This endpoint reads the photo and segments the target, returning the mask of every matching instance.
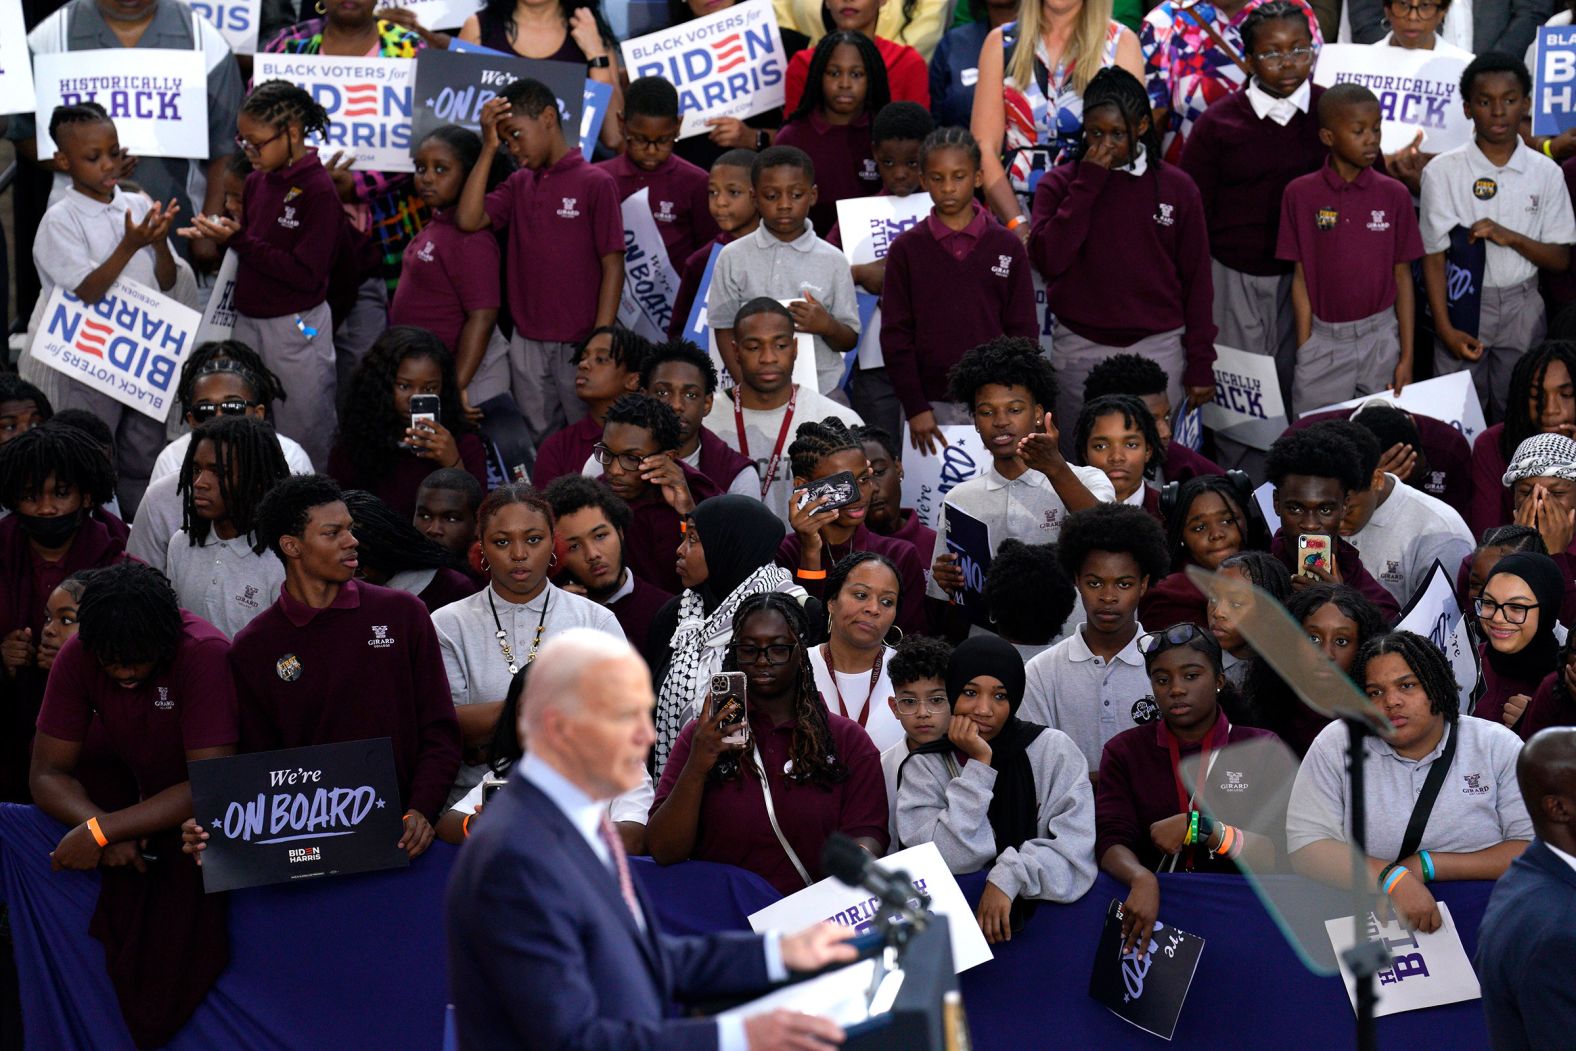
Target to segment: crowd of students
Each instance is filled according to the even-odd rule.
[[[1040,903],[1078,899],[1102,869],[1128,886],[1123,928],[1142,953],[1160,910],[1158,871],[1295,871],[1335,884],[1351,880],[1342,765],[1347,729],[1307,709],[1243,633],[1251,617],[1288,617],[1396,730],[1370,744],[1368,869],[1410,925],[1439,925],[1429,881],[1498,878],[1533,835],[1514,769],[1522,738],[1576,716],[1576,320],[1564,296],[1575,236],[1576,136],[1531,137],[1524,49],[1537,22],[1454,21],[1451,3],[1386,3],[1390,47],[1474,53],[1459,84],[1474,140],[1448,153],[1380,152],[1381,102],[1363,86],[1310,83],[1330,12],[1292,0],[1144,5],[1091,0],[972,4],[905,3],[777,4],[792,55],[785,109],[682,140],[675,86],[620,71],[613,31],[596,7],[488,0],[457,36],[501,51],[582,63],[616,92],[593,157],[583,156],[544,83],[520,78],[481,107],[479,133],[446,125],[414,144],[414,175],[356,171],[308,144],[329,117],[306,91],[282,80],[243,85],[229,53],[209,64],[214,151],[206,190],[172,189],[182,163],[129,158],[102,107],[61,106],[48,121],[59,184],[31,245],[44,299],[58,286],[94,302],[119,278],[201,301],[195,274],[235,257],[235,333],[187,355],[169,428],[22,353],[21,374],[0,374],[0,659],[4,668],[3,799],[33,802],[65,826],[53,863],[105,874],[95,924],[134,1040],[155,1047],[178,1029],[227,959],[221,898],[202,896],[185,760],[383,736],[391,739],[410,856],[487,820],[481,786],[530,749],[513,732],[522,683],[544,641],[575,627],[627,638],[647,659],[656,701],[647,783],[609,804],[627,851],[740,865],[787,895],[821,878],[821,845],[840,831],[876,854],[933,841],[952,870],[990,872],[976,919],[990,941],[1008,941]],[[1215,342],[1274,358],[1294,423],[1264,451],[1207,431],[1190,445],[1178,436],[1215,392]],[[406,57],[450,39],[367,0],[340,0],[318,18],[284,19],[265,51]],[[666,342],[619,325],[625,242],[620,202],[644,189],[681,286]],[[179,0],[72,0],[32,32],[33,51],[137,43],[187,10]],[[1439,565],[1451,576],[1482,664],[1468,683],[1429,640],[1393,627]],[[931,209],[876,262],[851,267],[840,248],[837,201],[927,193]],[[1384,401],[1307,416],[1313,409],[1467,369],[1490,426],[1477,436]],[[904,460],[940,453],[954,427],[973,427],[987,461],[926,516],[904,505]],[[1481,315],[1468,325],[1447,304],[1446,259],[1463,242],[1487,243]],[[1456,769],[1471,790],[1442,796],[1419,838],[1405,835],[1424,768]],[[946,538],[953,511],[984,524],[992,562],[981,582]],[[512,472],[497,450],[511,412],[529,435],[530,467]],[[1205,595],[1189,570],[1254,585],[1253,599]],[[717,354],[678,337],[703,302]],[[743,672],[744,697],[711,695],[718,672]],[[861,332],[860,293],[879,297],[879,330]],[[1375,37],[1373,13],[1352,3],[1351,31]],[[1208,775],[1219,756],[1236,757],[1229,786]],[[846,502],[815,488],[852,475]],[[673,5],[676,22],[725,5]]]

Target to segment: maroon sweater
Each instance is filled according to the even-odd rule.
[[[1489,661],[1488,654],[1489,646],[1485,642],[1479,649],[1482,691],[1472,712],[1475,717],[1498,723],[1502,723],[1502,714],[1506,703],[1512,696],[1521,695],[1532,697],[1538,690],[1542,680],[1538,678],[1515,678],[1500,675]],[[1520,730],[1519,724],[1515,729]]]
[[[862,524],[857,527],[848,543],[835,556],[823,546],[822,563],[824,568],[833,564],[837,559],[857,551],[872,551],[883,555],[893,562],[899,574],[901,596],[895,623],[904,632],[925,633],[928,629],[924,606],[925,585],[924,562],[909,541],[874,533]],[[776,560],[779,565],[794,573],[799,568],[801,552],[799,535],[790,530],[780,544]],[[818,599],[823,597],[825,581],[795,579],[812,596]]]
[[[1047,282],[1048,306],[1060,322],[1085,339],[1107,347],[1126,347],[1146,337],[1181,328],[1187,360],[1182,380],[1186,386],[1213,386],[1214,347],[1213,292],[1205,218],[1198,190],[1186,173],[1172,165],[1151,166],[1142,177],[1111,171],[1093,163],[1075,162],[1056,167],[1042,177],[1035,192],[1029,249],[1032,261]]]
[[[876,195],[883,188],[872,151],[870,115],[864,113],[846,125],[832,125],[817,111],[806,116],[786,123],[776,136],[775,145],[798,147],[811,157],[815,175],[816,203],[811,206],[808,216],[818,236],[825,238],[837,221],[836,201]]]
[[[1208,624],[1208,598],[1193,584],[1184,571],[1176,571],[1153,583],[1139,601],[1138,612],[1139,621],[1150,631],[1161,630],[1178,623],[1192,623],[1207,630]]]
[[[909,542],[914,548],[924,568],[929,568],[934,555],[937,538],[936,532],[926,524],[916,510],[903,507],[900,511],[901,525],[890,534],[885,534],[892,538]]]
[[[453,783],[461,761],[459,730],[435,629],[421,600],[410,594],[353,581],[343,584],[332,605],[319,611],[294,600],[283,588],[277,601],[236,634],[229,654],[240,706],[242,751],[249,752],[390,737],[402,808],[418,810],[435,823]],[[285,668],[298,672],[288,682]]]
[[[755,462],[729,446],[718,436],[703,426],[700,431],[699,460],[699,472],[710,480],[720,493],[726,493],[740,473],[755,466]]]
[[[1385,619],[1386,624],[1394,624],[1399,614],[1399,606],[1393,595],[1370,575],[1362,564],[1357,549],[1346,540],[1337,538],[1336,545],[1336,563],[1341,581],[1359,591],[1379,608]],[[1281,561],[1290,570],[1295,571],[1295,537],[1288,545],[1283,529],[1277,532],[1272,542],[1270,553]]]
[[[629,528],[625,530],[625,564],[632,572],[663,590],[676,594],[684,589],[677,572],[677,552],[681,533],[679,516],[665,500],[657,486],[650,486],[644,494],[629,503],[632,518]],[[681,463],[693,502],[697,504],[721,492],[707,476]]]
[[[1576,704],[1569,695],[1568,690],[1560,692],[1565,695],[1557,698],[1555,692],[1556,684],[1562,673],[1562,669],[1557,669],[1546,676],[1538,686],[1515,729],[1523,740],[1528,740],[1540,730],[1545,728],[1576,725]]]
[[[1508,461],[1500,446],[1504,423],[1496,423],[1480,433],[1473,442],[1471,454],[1471,498],[1468,522],[1475,536],[1481,537],[1484,530],[1513,522],[1514,504],[1512,488],[1503,484],[1503,476],[1508,467]]]
[[[423,481],[442,466],[435,461],[402,449],[394,454],[381,477],[373,478],[355,464],[349,452],[337,440],[330,452],[327,473],[344,487],[364,489],[381,499],[402,518],[408,520],[414,517],[417,494]],[[467,432],[454,435],[461,467],[475,478],[485,491],[487,487],[486,451],[478,434]]]
[[[629,594],[608,605],[609,609],[618,621],[629,643],[642,653],[646,652],[652,623],[658,611],[673,597],[672,593],[665,591],[642,579],[638,574],[634,574],[634,588]]]
[[[674,268],[681,269],[691,253],[717,235],[718,231],[709,211],[708,175],[706,171],[677,155],[671,155],[654,171],[646,171],[638,167],[624,154],[594,165],[614,176],[621,201],[644,189],[648,189],[648,205]]]
[[[1166,482],[1184,482],[1194,477],[1206,475],[1224,475],[1225,471],[1212,461],[1187,446],[1173,440],[1167,447],[1163,471]]]
[[[563,476],[581,474],[592,452],[593,447],[602,437],[603,425],[589,415],[550,436],[541,444],[532,473],[532,484],[540,490],[556,479]]]
[[[239,313],[252,318],[270,318],[309,311],[326,301],[342,220],[340,202],[331,177],[322,166],[315,151],[310,149],[300,161],[272,172],[255,171],[246,177],[241,230],[227,242],[238,256],[234,302]]]
[[[1296,114],[1285,127],[1255,114],[1246,91],[1236,91],[1216,101],[1199,117],[1188,137],[1180,159],[1181,167],[1193,178],[1201,194],[1207,221],[1211,256],[1235,271],[1262,276],[1290,273],[1292,264],[1276,259],[1276,243],[1282,198],[1287,185],[1295,178],[1321,168],[1328,152],[1318,139],[1317,107],[1324,88],[1312,85],[1309,112]]]
[[[948,252],[923,220],[894,239],[886,258],[884,289],[881,299],[881,346],[889,377],[908,418],[930,409],[932,401],[947,399],[947,374],[968,349],[1003,335],[1038,340],[1034,290],[1027,254],[1018,236],[989,219],[978,241],[960,262]]]

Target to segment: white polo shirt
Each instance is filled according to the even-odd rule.
[[[1505,228],[1549,244],[1576,244],[1576,220],[1560,166],[1518,140],[1515,149],[1504,168],[1493,165],[1474,141],[1436,156],[1423,170],[1421,185],[1420,228],[1426,253],[1438,253],[1448,249],[1451,230],[1457,226],[1470,227],[1482,219],[1492,219]],[[1484,285],[1493,289],[1516,286],[1536,276],[1537,268],[1520,252],[1488,242]]]
[[[1047,476],[1037,470],[1027,469],[1018,478],[1009,480],[1000,474],[993,462],[988,471],[953,488],[944,498],[944,506],[953,506],[986,525],[991,551],[997,550],[1005,539],[1012,538],[1031,545],[1054,543],[1069,512]],[[1073,470],[1097,501],[1114,503],[1115,491],[1109,479],[1099,468],[1072,465]],[[935,548],[931,556],[932,566],[936,557],[947,552],[945,530],[938,528]],[[927,595],[945,601],[948,595],[931,579],[927,585]]]
[[[1474,548],[1472,533],[1458,512],[1448,504],[1406,484],[1392,474],[1386,474],[1392,489],[1363,528],[1346,539],[1359,551],[1364,567],[1403,605],[1425,581],[1436,559],[1451,573]]]
[[[1097,771],[1105,744],[1119,733],[1158,718],[1158,711],[1137,642],[1144,632],[1141,624],[1128,644],[1109,661],[1090,651],[1081,628],[1026,664],[1024,700],[1019,717],[1057,729],[1068,735],[1084,755],[1091,772]]]

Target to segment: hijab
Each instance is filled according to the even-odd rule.
[[[1528,552],[1517,552],[1505,556],[1495,563],[1485,584],[1501,573],[1517,576],[1527,583],[1538,602],[1538,629],[1529,644],[1516,653],[1502,653],[1485,641],[1484,656],[1499,678],[1537,683],[1558,665],[1559,646],[1554,631],[1565,593],[1563,575],[1555,561],[1546,555]]]
[[[782,521],[759,500],[745,495],[725,494],[705,500],[696,506],[692,517],[705,552],[708,576],[698,589],[708,615],[758,569],[773,563],[786,531]]]

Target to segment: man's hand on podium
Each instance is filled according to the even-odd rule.
[[[857,950],[846,942],[856,934],[853,928],[826,922],[822,922],[791,935],[784,935],[779,942],[783,964],[791,972],[815,972],[829,964],[854,962],[858,955]]]
[[[779,1009],[746,1019],[744,1023],[748,1051],[820,1051],[840,1045],[844,1038],[843,1029],[828,1019],[784,1009]]]

